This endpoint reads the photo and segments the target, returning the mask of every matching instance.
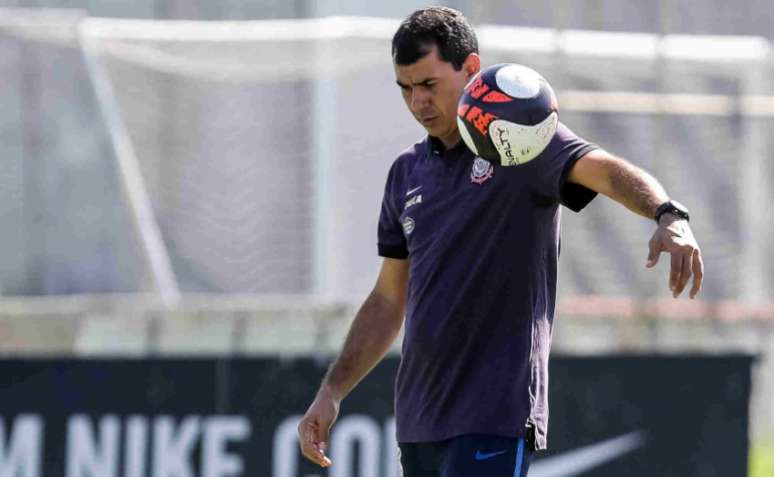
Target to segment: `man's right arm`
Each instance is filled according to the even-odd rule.
[[[351,391],[376,365],[384,356],[397,336],[403,323],[407,290],[409,260],[385,258],[375,286],[360,308],[351,326],[341,352],[329,369],[313,402],[298,426],[300,444],[303,455],[313,462],[327,468],[331,463],[325,454],[330,428],[337,418],[340,403]]]

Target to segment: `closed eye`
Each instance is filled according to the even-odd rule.
[[[437,81],[433,80],[426,80],[418,83],[414,83],[414,86],[423,87],[431,89],[433,87],[437,84]],[[410,86],[404,84],[398,81],[396,81],[396,82],[400,89],[404,91],[408,91],[411,89]]]

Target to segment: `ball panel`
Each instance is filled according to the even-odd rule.
[[[482,100],[483,102],[492,103],[501,103],[510,102],[514,99],[505,94],[498,91],[491,91],[484,96]]]
[[[553,112],[542,122],[533,126],[520,125],[504,120],[494,120],[489,126],[491,138],[500,159],[500,164],[504,166],[510,166],[524,164],[538,157],[545,149],[553,138],[558,125],[558,116],[557,112]]]
[[[540,91],[540,85],[542,78],[538,73],[530,68],[521,65],[513,64],[509,64],[498,69],[495,75],[495,82],[498,88],[505,93],[515,98],[525,99],[536,97]]]
[[[478,156],[485,158],[499,158],[498,153],[489,137],[489,130],[486,131],[486,135],[482,135],[478,129],[472,124],[467,122],[462,118],[458,118],[458,124],[463,140],[471,151]],[[491,162],[500,162],[496,159]],[[466,135],[470,142],[469,144]]]
[[[493,103],[482,106],[488,111],[492,112],[497,115],[499,119],[507,120],[517,124],[530,126],[538,124],[544,120],[550,113],[557,110],[555,96],[548,83],[541,80],[538,84],[539,88],[538,95],[531,98],[517,98],[511,103]]]
[[[460,132],[462,139],[466,145],[473,153],[473,154],[478,155],[478,150],[466,126],[461,117],[458,116],[457,119],[458,128]]]

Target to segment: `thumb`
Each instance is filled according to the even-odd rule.
[[[651,268],[655,266],[658,263],[660,255],[660,251],[653,242],[649,246],[649,253],[647,258],[646,267]]]
[[[324,435],[318,436],[319,438],[316,445],[318,451],[324,462],[324,467],[329,467],[332,463],[331,459],[326,455],[327,443],[328,437],[328,433],[324,431]]]

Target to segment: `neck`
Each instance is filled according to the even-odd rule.
[[[461,140],[461,136],[458,130],[455,128],[453,132],[443,137],[438,137],[438,138],[444,146],[447,151],[457,145]]]

